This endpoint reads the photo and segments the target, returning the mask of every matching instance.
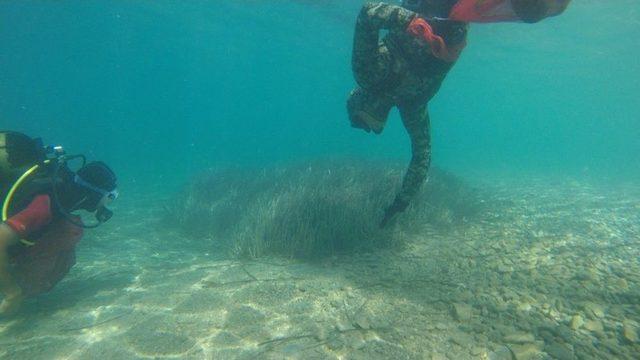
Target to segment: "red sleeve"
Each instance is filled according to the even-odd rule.
[[[26,237],[34,232],[38,231],[51,222],[52,218],[51,205],[51,201],[49,195],[37,195],[25,209],[8,219],[5,223],[9,226],[21,237]]]

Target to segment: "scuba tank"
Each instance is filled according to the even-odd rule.
[[[94,228],[110,219],[112,212],[103,205],[116,199],[118,195],[115,182],[115,175],[105,164],[98,162],[87,164],[84,155],[67,156],[62,146],[51,146],[45,147],[40,139],[33,139],[21,133],[4,131],[0,134],[0,197],[2,212],[2,221],[21,210],[35,195],[45,193],[50,195],[55,210],[73,225],[84,228]],[[92,225],[86,225],[71,213],[80,209],[95,213],[97,222]],[[90,183],[106,176],[108,180],[110,189],[102,189]],[[67,166],[68,162],[77,159],[81,160],[80,170],[76,173]]]
[[[4,183],[10,181],[11,177],[19,176],[20,171],[29,166],[45,160],[45,152],[41,139],[34,139],[22,133],[10,131],[0,131],[0,182]]]
[[[6,197],[10,189],[21,176],[28,170],[35,165],[43,163],[46,159],[45,149],[40,138],[34,139],[22,133],[10,131],[0,131],[0,198],[3,206]]]
[[[1,220],[4,221],[23,207],[27,205],[27,201],[40,192],[47,186],[48,180],[40,174],[35,178],[37,168],[46,161],[46,156],[40,139],[33,139],[23,133],[8,131],[0,131],[0,198]],[[32,247],[33,243],[25,239],[20,240],[25,245]],[[28,177],[33,177],[24,186],[20,186]]]

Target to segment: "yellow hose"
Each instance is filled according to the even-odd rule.
[[[32,175],[39,169],[40,165],[35,165],[29,169],[21,176],[18,179],[11,188],[8,193],[3,203],[2,210],[2,221],[6,221],[8,218],[8,212],[10,204],[15,194],[22,184]]]
[[[40,165],[35,165],[29,169],[21,176],[18,179],[11,188],[8,193],[3,203],[2,210],[2,222],[6,221],[8,218],[8,212],[10,204],[12,201],[15,194],[22,184],[32,175],[39,169]],[[20,242],[27,246],[32,246],[36,243],[21,238]]]

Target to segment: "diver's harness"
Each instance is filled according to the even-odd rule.
[[[64,216],[66,220],[76,226],[87,229],[95,228],[107,221],[112,217],[113,213],[105,207],[100,207],[95,211],[97,223],[90,225],[84,224],[63,207],[59,199],[58,185],[60,170],[70,161],[78,159],[82,161],[82,168],[86,163],[86,157],[83,155],[67,155],[61,146],[49,146],[45,148],[46,158],[28,169],[20,176],[10,188],[3,202],[2,211],[2,221],[6,221],[9,217],[9,210],[17,192],[27,181],[40,171],[48,170],[50,173],[49,178],[51,183],[52,193],[52,202],[60,214]],[[117,197],[117,192],[107,192],[101,189],[95,187],[85,181],[78,175],[74,174],[73,182],[79,185],[107,196]],[[22,243],[29,246],[34,245],[34,243],[23,239]]]

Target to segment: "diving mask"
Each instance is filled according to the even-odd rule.
[[[117,189],[112,190],[110,191],[97,187],[83,179],[82,177],[77,174],[74,177],[74,183],[85,188],[95,192],[101,195],[100,199],[97,203],[95,208],[96,216],[97,220],[102,223],[107,221],[113,216],[113,212],[106,207],[114,201],[119,197],[119,193]]]

